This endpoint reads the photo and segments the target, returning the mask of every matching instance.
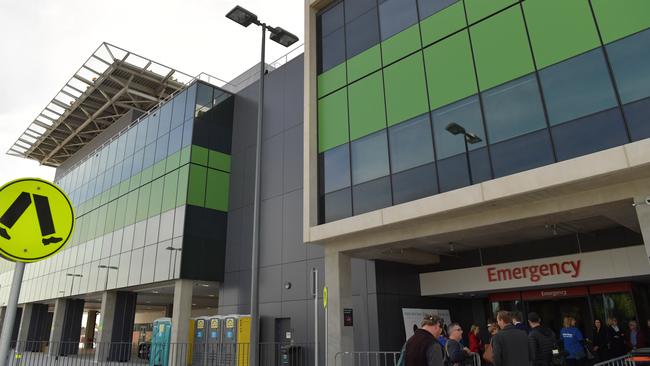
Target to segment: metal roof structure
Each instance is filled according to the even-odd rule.
[[[195,78],[171,68],[107,43],[102,43],[39,114],[8,151],[9,155],[18,156],[38,161],[43,165],[57,167],[130,110],[145,112],[183,88]]]

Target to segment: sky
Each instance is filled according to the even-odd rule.
[[[224,17],[236,5],[240,5],[258,15],[260,19],[273,26],[279,26],[297,35],[302,43],[304,31],[303,14],[304,0],[157,0],[84,0],[2,0],[0,4],[0,98],[0,185],[17,178],[26,177],[38,177],[52,180],[55,169],[39,165],[36,161],[5,155],[8,150],[22,133],[102,42],[107,42],[190,75],[196,75],[203,72],[229,81],[259,62],[260,28],[252,26],[244,28]],[[267,62],[272,62],[291,50],[272,42],[267,42]]]

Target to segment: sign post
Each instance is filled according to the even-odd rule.
[[[0,256],[8,260],[16,262],[7,307],[7,311],[0,335],[0,364],[7,364],[11,339],[24,271],[26,263],[36,262],[47,258],[59,252],[70,239],[74,230],[75,216],[74,210],[71,202],[64,192],[54,184],[38,178],[25,178],[12,181],[0,187]]]

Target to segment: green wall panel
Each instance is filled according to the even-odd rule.
[[[136,213],[136,222],[142,221],[148,217],[149,198],[151,191],[151,184],[149,183],[139,188],[138,201],[138,205]]]
[[[207,173],[207,169],[208,168],[193,164],[190,164],[189,179],[188,188],[187,203],[197,206],[204,207],[205,203],[206,179]]]
[[[154,164],[153,168],[153,172],[152,179],[156,179],[164,175],[166,170],[166,160],[162,160]]]
[[[128,206],[127,195],[124,195],[119,198],[117,202],[117,209],[115,219],[115,228],[118,229],[123,228],[125,225],[126,211]]]
[[[177,190],[178,182],[178,170],[174,170],[164,176],[164,186],[162,200],[162,207],[161,212],[167,211],[176,207]]]
[[[384,70],[387,116],[387,121],[389,126],[419,115],[428,111],[428,105],[423,61],[421,51],[399,62],[385,68]]]
[[[179,170],[179,174],[177,192],[176,203],[177,207],[186,204],[187,200],[187,195],[189,175],[189,165],[183,165]]]
[[[108,205],[103,205],[98,209],[97,214],[97,225],[95,230],[92,234],[90,238],[105,234],[104,233],[104,230],[106,226],[107,214]]]
[[[459,1],[443,10],[428,17],[420,22],[423,46],[426,46],[465,27],[467,26],[466,22],[463,1]]]
[[[140,186],[141,178],[142,173],[139,173],[130,178],[129,189],[132,190],[136,189]]]
[[[430,108],[434,109],[477,93],[477,87],[468,35],[467,31],[463,31],[429,47],[424,50],[424,54],[429,95]]]
[[[165,172],[168,172],[167,173],[172,171],[180,166],[180,161],[181,151],[177,151],[177,152],[171,155],[166,158],[166,165]]]
[[[163,194],[164,182],[164,178],[160,178],[155,180],[151,183],[151,193],[149,202],[149,206],[148,215],[149,217],[160,214],[161,212]]]
[[[629,35],[650,27],[650,1],[646,0],[592,0],[592,4],[604,43],[609,43]]]
[[[518,1],[519,0],[465,0],[465,5],[467,10],[468,20],[470,24],[474,23],[479,20],[497,12],[501,10]]]
[[[319,152],[321,152],[345,143],[349,141],[348,122],[347,93],[347,88],[344,88],[318,101],[318,128]]]
[[[381,46],[383,59],[383,65],[388,65],[403,57],[420,49],[421,49],[421,42],[419,24],[416,24],[396,34],[382,42]]]
[[[191,148],[191,146],[185,146],[181,151],[180,161],[180,165],[182,165],[186,164],[190,162]]]
[[[203,165],[206,166],[208,165],[209,155],[209,150],[206,148],[199,146],[196,145],[192,145],[191,152],[191,162],[197,164]]]
[[[228,210],[229,182],[230,174],[218,170],[208,169],[207,176],[207,186],[208,188],[206,192],[205,207],[216,210],[227,212]]]
[[[347,60],[347,79],[349,83],[357,80],[362,77],[367,75],[381,68],[382,63],[381,56],[381,46],[378,44]]]
[[[350,141],[361,137],[382,129],[386,128],[386,119],[384,103],[384,93],[382,73],[383,72],[379,71],[360,80],[348,86],[349,100]]]
[[[135,223],[136,219],[136,215],[138,204],[138,189],[130,192],[127,196],[127,208],[125,214],[125,225],[130,225]]]
[[[329,70],[322,74],[318,75],[317,80],[317,93],[319,98],[325,95],[330,93],[335,90],[338,89],[346,84],[346,68],[345,61],[337,66]]]
[[[112,201],[107,205],[106,224],[104,228],[104,234],[110,233],[110,232],[114,231],[115,227],[115,220],[117,208],[117,200],[113,200],[115,201]]]
[[[209,160],[208,165],[210,168],[217,169],[227,172],[230,172],[231,164],[231,159],[230,155],[221,152],[210,150],[209,153]]]
[[[153,174],[153,167],[150,167],[143,170],[141,176],[140,185],[143,185],[147,183],[151,182]]]
[[[600,43],[588,0],[528,0],[523,3],[527,25],[538,69],[540,69],[589,50],[598,47]]]
[[[527,38],[522,15],[519,7],[513,7],[470,28],[480,88],[484,90],[532,72],[534,68],[529,44]]]

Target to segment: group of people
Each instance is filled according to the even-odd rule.
[[[575,317],[565,316],[559,334],[542,324],[542,320],[538,314],[533,312],[528,314],[528,324],[524,324],[518,312],[499,311],[496,316],[496,323],[488,322],[488,333],[486,338],[481,337],[480,327],[472,324],[468,337],[469,347],[465,347],[462,342],[463,328],[457,323],[452,323],[445,327],[443,319],[435,315],[427,315],[403,347],[400,357],[400,366],[456,366],[473,365],[476,358],[481,357],[484,365],[505,366],[548,366],[553,365],[584,366],[624,355],[630,350],[645,347],[645,332],[640,329],[636,321],[628,322],[629,332],[623,331],[614,317],[607,319],[607,327],[599,320],[594,320],[593,339],[587,339],[577,327]],[[647,325],[650,331],[650,319]]]

